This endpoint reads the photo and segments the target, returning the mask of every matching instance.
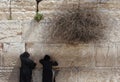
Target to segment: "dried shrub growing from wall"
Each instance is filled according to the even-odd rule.
[[[58,14],[56,18],[54,20],[55,25],[51,27],[51,37],[53,41],[63,42],[68,43],[82,43],[80,42],[88,43],[92,41],[98,41],[104,37],[104,33],[103,32],[105,28],[105,27],[102,22],[100,14],[98,13],[96,9],[93,9],[88,7],[84,7],[72,8],[70,9],[68,5],[66,9],[67,10],[64,10],[62,14]]]

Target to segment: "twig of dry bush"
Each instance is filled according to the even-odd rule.
[[[51,37],[53,41],[65,42],[66,43],[82,43],[80,42],[88,43],[92,41],[98,41],[104,37],[104,32],[102,31],[106,28],[105,25],[103,25],[100,14],[99,13],[96,9],[94,9],[87,7],[70,8],[69,7],[68,5],[66,9],[67,10],[64,10],[62,14],[58,14],[56,19],[55,17],[54,21],[55,25],[52,27],[51,28]]]

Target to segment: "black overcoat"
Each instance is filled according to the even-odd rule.
[[[36,64],[37,63],[34,63],[30,58],[29,60],[29,56],[30,56],[28,52],[24,52],[24,53],[20,55],[21,64],[20,71],[20,81],[18,82],[31,82],[32,76],[32,70],[35,68]]]
[[[53,82],[54,81],[53,77],[52,66],[57,66],[58,64],[59,63],[47,60],[42,59],[39,61],[43,66],[42,78],[42,82]]]

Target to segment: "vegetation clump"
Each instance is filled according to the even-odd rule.
[[[41,14],[37,12],[34,18],[34,20],[36,20],[38,22],[43,19],[43,14]]]
[[[58,14],[56,18],[54,19],[53,20],[55,24],[52,28],[51,26],[52,31],[51,29],[51,37],[53,40],[54,41],[64,42],[71,43],[79,43],[81,42],[88,43],[92,41],[98,41],[104,37],[104,31],[105,27],[102,22],[101,16],[97,10],[87,7],[80,7],[71,9],[68,5],[66,8],[66,10],[64,10],[62,14]]]

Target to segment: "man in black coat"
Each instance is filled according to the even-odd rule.
[[[52,66],[57,66],[59,64],[55,61],[51,61],[51,59],[49,55],[45,55],[44,59],[39,60],[39,61],[43,66],[42,80],[42,82],[53,82],[54,79],[53,78]]]
[[[30,54],[28,52],[24,52],[24,53],[20,55],[21,64],[20,73],[20,81],[18,82],[31,82],[32,76],[32,70],[35,68],[36,64],[37,63],[35,63],[30,59],[29,58]]]

